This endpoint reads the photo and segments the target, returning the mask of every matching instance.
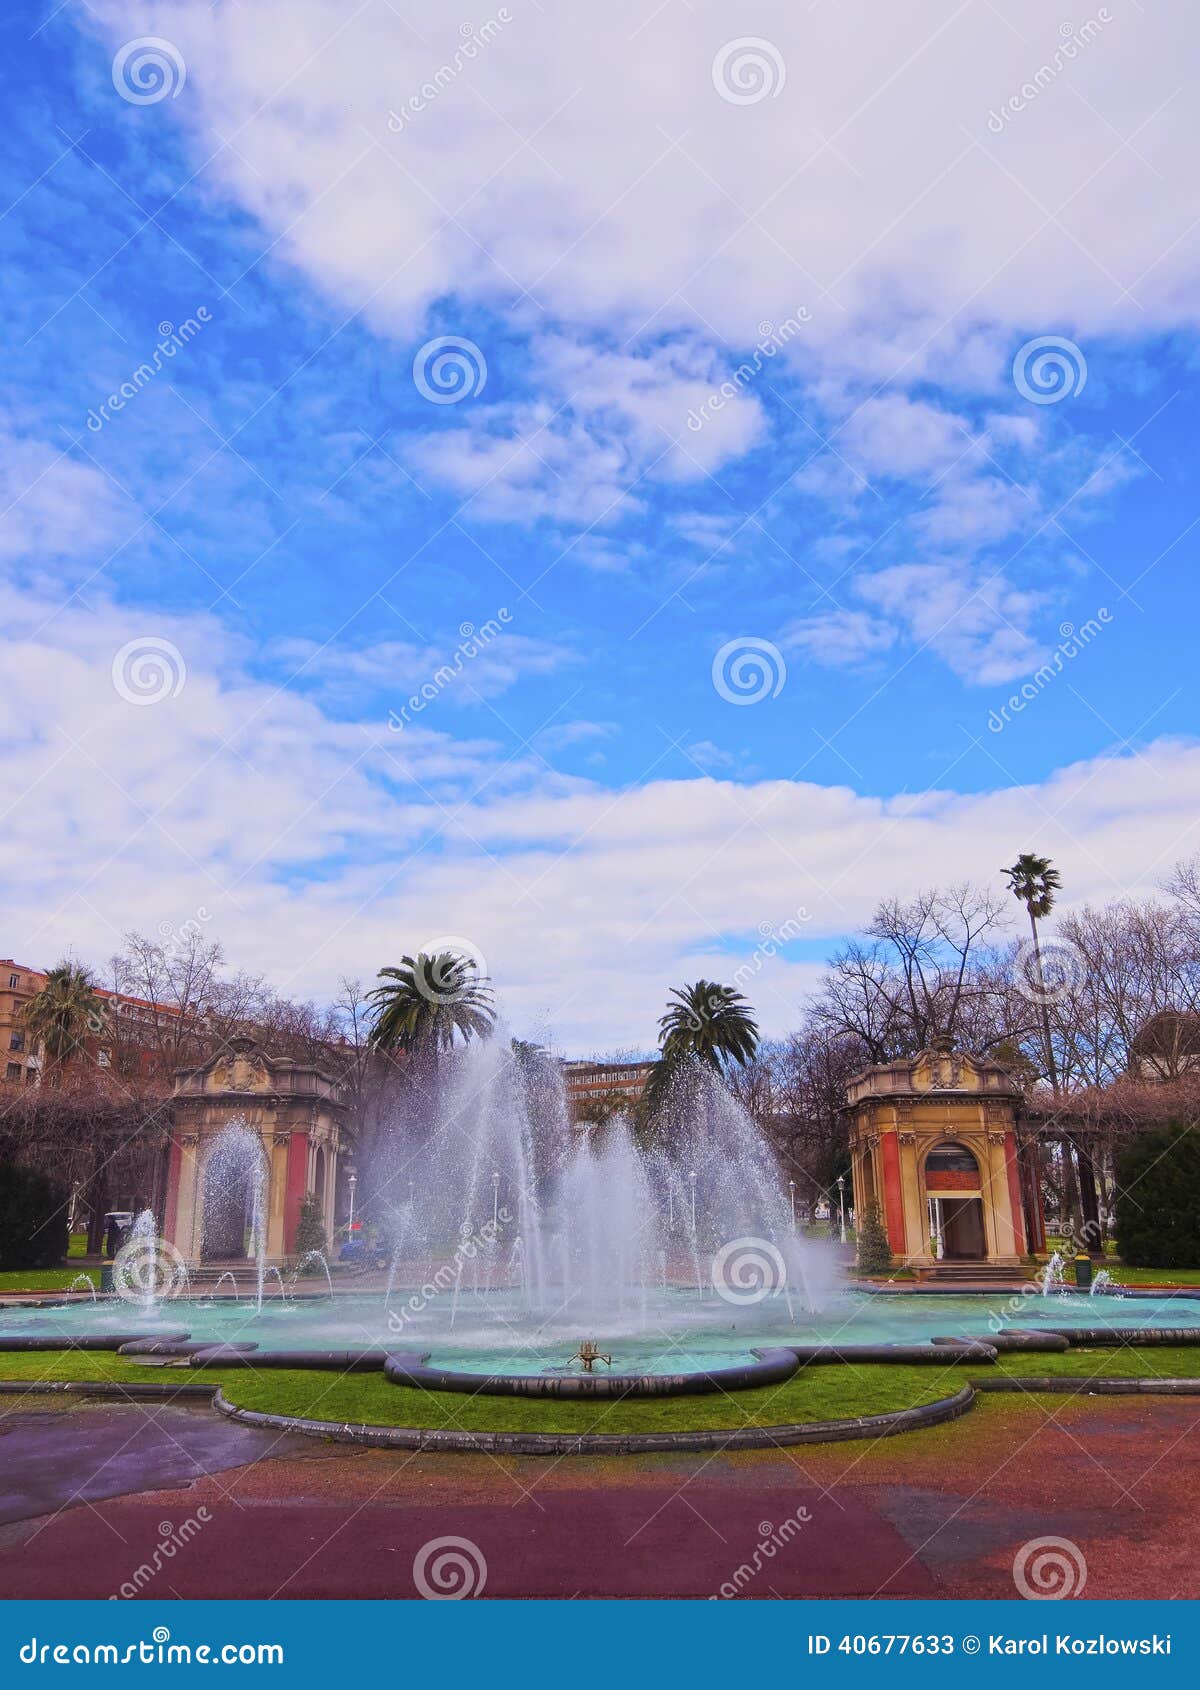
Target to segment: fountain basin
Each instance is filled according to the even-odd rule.
[[[752,1359],[739,1366],[692,1372],[631,1374],[611,1373],[475,1373],[425,1365],[428,1358],[417,1355],[388,1356],[382,1371],[393,1384],[429,1390],[440,1390],[479,1395],[499,1395],[570,1399],[614,1399],[708,1394],[761,1387],[789,1380],[799,1368],[799,1357],[793,1348],[778,1347],[752,1351]]]

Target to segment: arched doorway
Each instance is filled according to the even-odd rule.
[[[937,1241],[940,1258],[951,1261],[983,1260],[988,1257],[979,1166],[973,1151],[958,1141],[943,1141],[928,1153],[925,1165],[925,1186],[929,1215],[930,1237]]]
[[[243,1123],[231,1123],[213,1139],[204,1164],[202,1191],[200,1256],[202,1261],[241,1260],[257,1252],[258,1244],[256,1230],[262,1226],[266,1210],[267,1166],[264,1148],[256,1132]]]

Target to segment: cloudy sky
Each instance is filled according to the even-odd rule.
[[[33,966],[72,952],[100,966],[129,927],[168,935],[193,920],[285,991],[319,997],[432,940],[454,936],[484,957],[516,1025],[574,1052],[648,1043],[668,984],[749,964],[764,1027],[785,1030],[830,948],[886,893],[959,876],[991,877],[1022,848],[1055,856],[1073,900],[1144,891],[1200,843],[1195,661],[1200,190],[1193,111],[1200,18],[1184,0],[1123,0],[1064,16],[1039,0],[763,1],[751,13],[709,2],[509,4],[460,15],[435,2],[70,0],[6,16],[5,323],[0,455],[4,951]]]

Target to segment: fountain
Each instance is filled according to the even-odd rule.
[[[312,1249],[302,1254],[288,1280],[294,1294],[297,1281],[304,1273],[306,1268],[318,1264],[326,1280],[329,1295],[331,1302],[334,1296],[331,1276],[326,1258],[320,1250]],[[280,1286],[283,1290],[283,1282],[280,1276]]]
[[[204,1238],[206,1250],[223,1236],[231,1240],[238,1255],[247,1249],[256,1262],[256,1307],[261,1313],[265,1278],[267,1162],[261,1140],[243,1117],[234,1117],[214,1138],[206,1159],[204,1173]]]
[[[85,1288],[90,1292],[92,1304],[96,1302],[97,1298],[95,1282],[88,1273],[79,1273],[71,1280],[67,1288],[71,1293],[81,1288]]]
[[[1112,1294],[1110,1288],[1116,1283],[1108,1269],[1099,1269],[1094,1276],[1090,1287],[1089,1296]]]
[[[1041,1270],[1038,1299],[869,1294],[844,1284],[835,1240],[810,1238],[793,1221],[793,1196],[771,1146],[715,1073],[698,1065],[681,1072],[652,1132],[621,1115],[589,1130],[571,1124],[557,1063],[515,1056],[505,1037],[444,1054],[437,1077],[427,1084],[399,1081],[370,1156],[359,1161],[370,1221],[391,1244],[386,1292],[334,1291],[329,1264],[319,1252],[306,1252],[291,1274],[264,1262],[267,1166],[259,1134],[241,1117],[230,1121],[214,1139],[202,1169],[205,1255],[222,1268],[211,1300],[172,1305],[191,1342],[328,1359],[343,1368],[364,1355],[423,1385],[434,1375],[470,1380],[522,1377],[594,1394],[626,1394],[630,1380],[707,1378],[720,1390],[762,1381],[761,1366],[794,1368],[796,1346],[923,1341],[948,1332],[986,1337],[1010,1326],[1079,1324],[1078,1304],[1063,1296],[1066,1263],[1060,1250]],[[0,1339],[128,1331],[109,1304],[78,1298],[34,1313],[0,1308]],[[1092,1287],[1090,1326],[1178,1325],[1178,1305],[1120,1298],[1103,1273]],[[131,1242],[150,1254],[163,1254],[152,1214],[139,1215]],[[325,1279],[326,1293],[298,1297],[294,1286],[307,1266]],[[255,1284],[240,1280],[225,1260],[248,1255],[255,1261]],[[279,1292],[263,1302],[266,1278],[275,1279]],[[419,1378],[418,1356],[432,1363]]]

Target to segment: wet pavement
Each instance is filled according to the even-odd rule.
[[[703,1596],[726,1592],[749,1598],[867,1596],[979,1596],[1018,1599],[1013,1563],[1024,1547],[1044,1536],[1062,1537],[1078,1547],[1089,1597],[1199,1597],[1200,1402],[1181,1400],[988,1398],[965,1421],[894,1439],[723,1456],[533,1460],[361,1450],[236,1426],[203,1407],[91,1405],[7,1414],[0,1424],[0,1492],[8,1525],[0,1529],[0,1587],[7,1597],[107,1596],[132,1582],[141,1597],[414,1597],[440,1573],[488,1597]],[[174,1547],[183,1521],[203,1522]]]

